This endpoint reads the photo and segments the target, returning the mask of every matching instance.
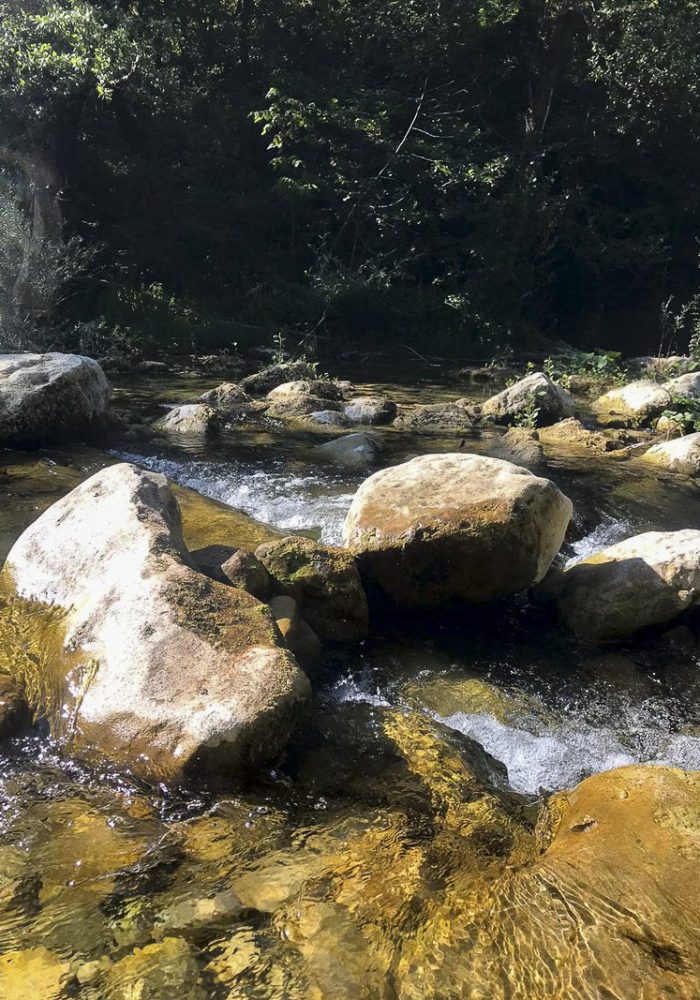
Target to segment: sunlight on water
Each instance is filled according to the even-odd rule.
[[[311,533],[327,544],[341,544],[342,526],[356,488],[348,489],[343,478],[331,471],[317,471],[305,473],[289,473],[282,461],[260,468],[234,461],[221,462],[205,461],[176,461],[157,457],[120,453],[120,458],[164,475],[207,496],[227,504],[279,529]]]

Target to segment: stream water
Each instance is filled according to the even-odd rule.
[[[153,788],[64,759],[44,732],[0,744],[0,956],[12,955],[18,980],[49,984],[32,997],[146,998],[544,996],[485,981],[445,994],[407,986],[399,956],[415,910],[440,891],[424,826],[441,807],[430,787],[430,768],[474,739],[492,756],[492,780],[524,808],[545,793],[570,787],[589,774],[636,761],[700,769],[700,714],[695,664],[669,648],[666,659],[643,662],[574,643],[540,607],[519,599],[470,612],[382,623],[366,643],[325,656],[312,714],[294,738],[286,756],[251,788],[228,796]],[[279,528],[338,544],[345,512],[364,473],[343,471],[319,462],[314,449],[328,434],[265,425],[232,427],[214,442],[164,446],[163,441],[124,444],[108,455],[81,448],[27,454],[0,452],[0,557],[41,510],[109,460],[133,461]],[[569,456],[549,461],[546,473],[574,500],[577,527],[563,554],[572,561],[641,530],[700,527],[700,501],[695,487],[682,479],[662,479],[637,471],[631,462]],[[175,378],[118,385],[115,404],[151,417],[164,404],[208,388],[219,380]],[[401,401],[434,402],[465,395],[463,387],[430,371],[403,381],[352,377],[363,391],[378,389]],[[424,452],[454,450],[460,442],[456,434],[420,434],[381,429],[384,465]],[[487,434],[466,441],[467,450],[486,451],[493,442]],[[445,960],[459,983],[459,958]],[[147,986],[133,992],[139,975]]]

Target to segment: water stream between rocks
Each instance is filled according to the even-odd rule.
[[[443,791],[445,766],[474,739],[493,757],[491,780],[523,815],[545,793],[570,788],[587,775],[635,762],[700,769],[700,681],[696,664],[673,649],[644,663],[575,642],[538,606],[519,599],[481,609],[380,624],[366,643],[325,654],[312,714],[299,729],[286,756],[251,788],[226,796],[154,788],[65,759],[42,732],[0,745],[0,955],[14,953],[16,981],[34,982],[31,997],[295,998],[603,996],[601,992],[526,993],[528,950],[504,960],[511,986],[495,975],[480,981],[464,951],[477,947],[467,930],[439,958],[453,993],[420,979],[419,944],[406,951],[412,928],[450,886],[449,867],[431,832],[451,793]],[[146,440],[126,443],[109,455],[83,448],[0,454],[0,561],[16,537],[46,507],[103,464],[117,459],[135,462],[281,529],[338,544],[344,516],[364,474],[320,463],[314,447],[328,437],[319,431],[293,431],[272,423],[254,428],[235,425],[214,441],[184,447]],[[642,530],[700,527],[700,497],[688,480],[661,479],[611,458],[552,459],[545,471],[576,504],[576,529],[563,554],[573,561]],[[116,405],[154,416],[162,404],[192,395],[194,379],[176,377],[117,386]],[[398,401],[434,402],[464,395],[464,387],[427,372],[421,382],[365,381],[348,372],[362,390],[379,389]],[[381,430],[384,466],[426,452],[456,450],[459,435]],[[465,442],[466,450],[487,451],[490,437],[486,434]],[[139,975],[152,992],[127,992]],[[490,967],[480,940],[478,969]],[[198,378],[196,392],[217,383]]]

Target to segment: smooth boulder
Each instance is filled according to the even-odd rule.
[[[41,354],[12,354],[0,355],[0,446],[32,446],[47,443],[63,443],[82,439],[98,426],[108,407],[111,391],[105,375],[96,361],[82,356],[57,353]]]
[[[298,712],[308,696],[308,681],[290,654],[278,646],[270,611],[247,593],[214,581],[193,570],[182,536],[179,506],[165,477],[121,463],[98,472],[49,509],[23,533],[10,552],[0,580],[9,613],[0,614],[0,638],[14,672],[23,683],[33,709],[47,716],[54,734],[71,747],[93,749],[147,777],[178,778],[212,772],[237,777],[282,749]]]
[[[401,606],[433,608],[456,598],[468,602],[483,602],[523,591],[543,578],[561,547],[573,510],[571,502],[552,482],[506,461],[468,454],[423,455],[403,464],[379,472],[367,479],[356,493],[344,525],[343,538],[358,559],[361,571],[379,584],[392,601]]]
[[[381,452],[381,446],[379,440],[370,433],[362,431],[341,436],[333,440],[318,446],[316,451],[319,456],[333,463],[351,468],[365,468],[377,462]]]
[[[486,400],[481,406],[481,415],[492,417],[499,423],[507,424],[516,423],[520,420],[526,420],[533,426],[542,427],[574,415],[575,405],[573,398],[567,391],[552,381],[544,372],[534,372]]]
[[[609,547],[568,568],[559,579],[557,587],[560,613],[565,624],[579,637],[600,641],[611,641],[630,637],[644,627],[670,622],[688,608],[700,602],[700,530],[685,529],[679,531],[643,533]]]
[[[647,423],[660,416],[663,410],[667,408],[671,401],[671,392],[665,387],[654,381],[642,379],[614,388],[594,401],[592,405],[592,409],[601,423],[623,425],[628,424],[637,425]]]
[[[267,415],[279,418],[290,418],[302,416],[321,410],[340,410],[341,390],[333,381],[320,379],[313,381],[301,380],[284,383],[271,390],[267,397]]]
[[[656,444],[642,455],[640,460],[644,462],[672,472],[690,476],[700,476],[700,433],[694,433]]]

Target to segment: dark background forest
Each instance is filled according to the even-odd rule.
[[[580,347],[651,353],[684,349],[698,324],[700,205],[700,3],[681,0],[322,0],[31,0],[0,4],[0,338],[5,348],[63,347],[96,353],[213,351],[281,341],[307,351],[404,345],[459,357],[490,357],[562,340]]]

